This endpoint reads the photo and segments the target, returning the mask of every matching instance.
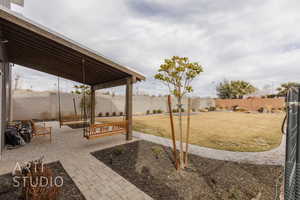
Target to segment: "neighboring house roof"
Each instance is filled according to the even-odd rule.
[[[120,80],[129,77],[133,77],[138,81],[145,80],[145,76],[135,70],[117,63],[105,57],[99,53],[84,46],[64,36],[26,18],[4,7],[0,6],[0,38],[7,49],[7,57],[8,61],[17,64],[34,69],[75,81],[91,85],[95,85]]]

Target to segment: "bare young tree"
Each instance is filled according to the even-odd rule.
[[[181,169],[185,168],[183,150],[183,138],[182,115],[182,100],[185,95],[192,92],[193,90],[191,83],[203,70],[202,66],[196,62],[191,63],[187,57],[182,57],[174,56],[169,59],[165,59],[164,63],[160,67],[157,74],[155,75],[155,79],[162,81],[169,89],[171,95],[174,95],[178,102],[177,106],[179,111],[179,122],[180,144],[180,151],[179,155],[180,161],[180,167]]]

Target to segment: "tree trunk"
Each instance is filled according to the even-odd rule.
[[[170,119],[171,130],[172,136],[173,147],[174,161],[176,170],[180,169],[179,168],[179,164],[177,156],[176,139],[175,134],[174,125],[172,109],[172,104],[171,95],[169,95],[168,98],[168,104]]]
[[[191,100],[192,99],[188,98],[188,106],[187,111],[188,115],[187,118],[187,125],[186,140],[186,146],[184,156],[184,160],[185,166],[187,169],[188,165],[188,149],[189,143],[190,127],[190,118],[191,104]]]
[[[182,104],[181,99],[182,101],[181,97],[178,97],[178,101],[179,117],[179,123],[180,139],[180,156],[179,154],[180,158],[180,168],[183,169],[184,167],[184,162],[183,147],[183,136],[182,121]]]

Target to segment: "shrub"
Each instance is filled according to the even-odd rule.
[[[98,117],[103,117],[101,116],[103,115],[101,111],[99,114],[98,112]]]
[[[150,114],[150,110],[147,110],[146,113],[148,116]]]
[[[234,111],[237,112],[244,112],[249,111],[245,108],[241,107],[236,107]]]
[[[192,112],[196,112],[196,109],[194,108],[192,108]]]
[[[109,112],[106,112],[106,116],[108,117],[109,116]]]
[[[208,111],[215,111],[216,109],[216,107],[212,106],[208,108]]]
[[[173,114],[174,113],[178,113],[180,111],[177,109],[172,109]]]
[[[160,109],[158,109],[157,112],[159,114],[163,113],[164,112]]]
[[[114,112],[113,111],[112,116],[116,116],[116,112]]]
[[[123,116],[123,112],[120,112],[119,115],[122,116]]]
[[[172,109],[173,114],[174,113],[178,113],[179,111],[178,107],[177,109]],[[183,107],[181,110],[181,112],[184,112],[185,111]]]
[[[125,150],[125,147],[123,146],[119,146],[117,147],[113,150],[113,154],[116,156],[118,156],[122,154]]]
[[[262,107],[261,107],[257,110],[259,113],[263,113],[265,109]]]
[[[22,198],[20,199],[29,199],[33,200],[42,199],[58,199],[59,195],[59,187],[54,184],[46,184],[46,188],[43,183],[51,183],[54,178],[53,172],[51,169],[44,165],[42,159],[40,159],[35,161],[31,161],[27,164],[23,166],[21,166],[21,170],[17,172],[19,173],[18,174],[23,181],[21,181],[22,189]],[[31,180],[29,181],[24,181],[26,180]]]
[[[161,155],[163,151],[162,147],[158,146],[155,146],[151,148],[151,149],[153,153],[156,158],[157,159],[158,159],[160,155]]]
[[[240,107],[238,105],[234,105],[234,107],[233,105],[231,109],[234,111],[235,111]]]
[[[237,105],[236,105],[232,107],[232,110],[236,112],[244,112],[249,111],[245,108],[241,107]]]
[[[271,95],[267,95],[267,98],[275,98],[277,96],[274,94],[269,94]]]
[[[155,110],[153,110],[153,114],[156,114],[157,111]]]

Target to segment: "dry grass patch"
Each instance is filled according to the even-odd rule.
[[[284,117],[283,113],[272,114],[250,113],[218,112],[208,112],[191,116],[191,132],[190,143],[205,147],[234,151],[245,151],[254,152],[270,150],[276,147],[280,144],[282,135],[280,130],[282,121]],[[170,124],[168,115],[161,114],[163,115],[138,116],[134,117],[134,130],[167,138],[171,138]],[[98,121],[111,121],[120,120],[120,118],[98,118]],[[184,121],[184,131],[186,124],[186,118]],[[179,133],[177,127],[177,136],[179,137]],[[177,117],[175,117],[175,122],[177,121]]]

